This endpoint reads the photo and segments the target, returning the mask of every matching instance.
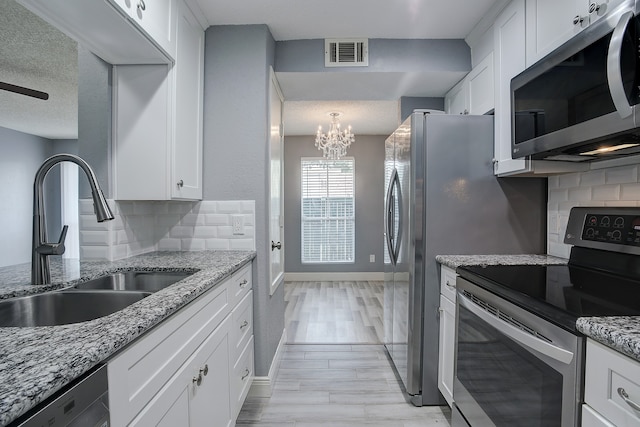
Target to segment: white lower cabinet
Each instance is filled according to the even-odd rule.
[[[456,298],[455,283],[457,275],[454,270],[445,266],[441,266],[441,288],[439,318],[439,347],[438,370],[438,388],[449,405],[452,406],[453,402],[453,390],[454,372],[455,342]]]
[[[226,427],[234,425],[254,376],[254,359],[252,314],[251,265],[243,268],[222,283],[186,306],[115,356],[108,364],[109,398],[111,425],[115,427],[126,426],[193,426]],[[242,295],[237,295],[236,287],[244,289]]]
[[[608,427],[615,426],[636,427],[640,426],[640,362],[618,352],[595,341],[587,339],[585,375],[585,402],[582,409],[583,419],[582,423],[583,427]]]

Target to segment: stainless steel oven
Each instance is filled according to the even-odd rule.
[[[571,209],[564,242],[573,245],[567,265],[513,265],[467,266],[458,268],[456,338],[453,395],[454,404],[452,420],[454,426],[492,427],[576,427],[580,426],[580,406],[583,400],[585,337],[575,328],[578,317],[603,316],[640,316],[640,208],[580,207]]]
[[[576,426],[579,414],[582,378],[581,370],[584,350],[583,338],[542,319],[464,279],[457,278],[457,312],[456,371],[453,390],[455,403],[453,426],[528,426],[533,427]]]

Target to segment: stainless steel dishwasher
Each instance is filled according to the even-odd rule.
[[[40,407],[36,407],[33,412],[17,422],[11,426],[22,427],[109,427],[110,423],[108,404],[107,364],[104,364],[72,384],[47,401]]]

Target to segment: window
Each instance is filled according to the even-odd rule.
[[[301,237],[301,263],[353,263],[355,250],[355,211],[354,158],[343,158],[339,160],[331,160],[311,158],[302,158],[301,163],[302,186],[301,197]]]

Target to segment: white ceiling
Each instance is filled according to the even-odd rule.
[[[339,38],[347,37],[417,39],[465,38],[493,4],[505,0],[325,0],[321,2],[308,0],[189,0],[191,4],[198,4],[209,24],[267,24],[275,40]],[[50,101],[40,101],[0,90],[0,126],[55,139],[77,137],[77,47],[74,42],[41,21],[12,0],[0,0],[0,80],[51,93]],[[390,134],[398,123],[398,99],[402,96],[442,96],[462,76],[452,73],[370,73],[347,76],[343,73],[295,73],[288,75],[284,73],[277,76],[285,96],[284,118],[286,135],[312,135],[320,123],[326,128],[329,122],[328,112],[340,110],[342,124],[352,124],[355,134]]]

